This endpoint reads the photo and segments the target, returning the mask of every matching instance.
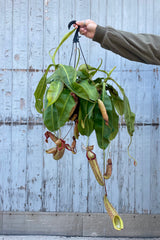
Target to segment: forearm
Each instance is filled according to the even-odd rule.
[[[107,49],[117,54],[130,60],[144,63],[149,64],[160,65],[160,36],[148,34],[135,34],[128,32],[117,30],[111,27],[107,27],[105,28],[98,25],[94,36],[93,41],[99,42],[103,48]]]

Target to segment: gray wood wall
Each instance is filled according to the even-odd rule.
[[[51,48],[56,48],[62,37],[68,31],[67,25],[70,20],[75,19],[79,20],[89,18],[104,26],[109,25],[116,28],[137,33],[139,32],[160,34],[160,0],[155,0],[58,0],[0,0],[0,211],[34,211],[79,212],[105,212],[103,202],[104,191],[97,183],[89,167],[82,144],[88,142],[84,136],[78,139],[77,154],[73,155],[68,151],[60,161],[55,161],[44,151],[52,145],[45,143],[44,134],[46,130],[43,125],[41,117],[35,110],[33,93],[38,82],[47,66],[51,61],[48,53]],[[113,174],[107,185],[109,198],[118,211],[122,213],[145,213],[160,214],[160,131],[159,127],[160,107],[160,90],[159,67],[132,62],[101,48],[100,45],[82,36],[80,41],[88,63],[97,67],[102,57],[103,61],[103,68],[109,71],[112,67],[117,66],[112,76],[124,87],[131,104],[132,109],[136,114],[135,132],[131,149],[131,153],[138,161],[137,167],[133,167],[133,161],[128,157],[127,150],[129,139],[125,125],[120,124],[120,130],[118,135],[111,145],[109,154],[113,160]],[[68,64],[71,50],[72,37],[64,45],[58,54],[57,62]],[[102,151],[98,149],[94,133],[90,138],[89,143],[95,145],[95,152],[102,168]],[[67,125],[62,130],[62,137],[71,126]],[[69,142],[73,133],[73,128],[65,140]],[[123,123],[123,119],[119,122]]]

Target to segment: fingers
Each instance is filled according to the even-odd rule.
[[[86,25],[86,20],[81,20],[83,21],[77,21],[76,24],[77,25],[81,27],[85,27]]]
[[[89,19],[85,19],[87,20],[76,21],[76,24],[72,25],[77,29],[79,26],[80,28],[79,30],[80,34],[87,36],[85,37],[87,37],[92,39],[95,33],[95,31],[97,24],[93,21]]]
[[[79,25],[80,27],[80,34],[84,35],[87,31],[86,24],[86,20],[82,20],[84,21],[77,21],[76,24],[72,25],[76,28],[74,29],[77,29]]]
[[[87,34],[87,29],[83,28],[80,28],[80,34],[85,35]]]

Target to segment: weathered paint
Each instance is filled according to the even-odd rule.
[[[46,155],[45,150],[54,144],[50,141],[45,143],[44,135],[45,129],[41,117],[36,111],[34,105],[34,92],[37,84],[47,66],[51,61],[48,53],[50,49],[55,48],[64,34],[68,31],[67,25],[70,20],[91,18],[101,25],[110,25],[116,28],[128,31],[160,34],[160,2],[156,0],[95,0],[94,2],[87,0],[65,1],[49,0],[0,0],[0,20],[1,24],[0,33],[0,151],[0,211],[36,211],[79,212],[105,212],[103,201],[104,189],[98,185],[89,166],[83,146],[88,140],[82,135],[77,142],[77,154],[73,155],[68,151],[60,161],[53,160],[51,155]],[[103,58],[103,67],[108,71],[115,66],[117,66],[112,76],[124,87],[131,103],[132,110],[136,113],[136,119],[135,132],[130,152],[138,161],[137,167],[133,167],[133,160],[128,158],[127,149],[129,139],[123,119],[120,119],[120,132],[110,147],[109,155],[113,161],[113,173],[111,179],[107,183],[108,195],[112,203],[120,213],[151,213],[156,214],[160,213],[160,132],[159,128],[160,104],[159,67],[129,61],[101,48],[100,45],[82,36],[80,40],[87,61],[90,65],[97,66]],[[70,58],[72,39],[69,39],[57,54],[56,61],[67,65]],[[95,145],[94,149],[101,169],[103,170],[103,152],[98,148],[95,135],[93,133],[88,142]],[[73,127],[65,140],[70,143],[73,132]],[[71,126],[67,125],[62,130],[63,137]]]

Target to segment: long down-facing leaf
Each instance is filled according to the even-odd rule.
[[[110,140],[109,139],[111,134],[113,130],[111,124],[111,119],[112,115],[109,113],[112,111],[108,111],[109,122],[109,126],[106,125],[104,120],[102,116],[97,103],[96,104],[94,110],[94,127],[96,134],[98,145],[101,149],[106,149],[110,142]]]
[[[64,88],[57,101],[53,104],[48,107],[48,101],[46,96],[45,101],[45,109],[43,115],[43,120],[46,127],[51,131],[55,131],[59,129],[60,127],[64,126],[67,121],[69,121],[69,117],[73,107],[74,107],[76,103],[75,103],[74,99],[71,95],[70,93],[71,93],[69,89],[65,88]]]
[[[95,105],[94,114],[94,126],[96,134],[98,144],[101,149],[106,149],[108,145],[110,142],[110,136],[111,134],[114,130],[112,123],[113,119],[112,112],[112,104],[110,98],[107,94],[105,90],[105,85],[103,84],[102,96],[102,100],[104,104],[107,111],[108,116],[109,120],[109,124],[108,126],[106,125],[101,113],[99,109],[98,104]]]
[[[124,96],[124,113],[125,121],[127,126],[128,134],[129,132],[130,136],[133,136],[134,129],[135,115],[132,111],[131,111],[129,102],[127,97],[126,96],[125,94]]]
[[[135,118],[135,114],[131,111],[129,102],[124,90],[114,79],[110,78],[110,80],[111,80],[117,85],[121,92],[123,96],[124,106],[124,114],[125,120],[127,127],[128,132],[130,136],[133,136],[134,128]]]
[[[124,113],[124,100],[123,100],[119,97],[118,92],[113,86],[107,83],[106,86],[106,90],[108,90],[111,96],[111,98],[115,108],[117,111],[119,115],[123,115]]]
[[[89,99],[93,101],[97,101],[99,95],[95,86],[95,84],[94,86],[91,82],[90,84],[87,79],[82,81],[81,81],[78,86],[80,85],[80,86],[84,88],[82,89],[86,89],[85,90],[88,94]]]
[[[43,111],[43,99],[47,84],[46,83],[46,78],[49,70],[52,65],[53,67],[53,64],[50,64],[44,74],[40,80],[34,93],[35,99],[36,100],[35,104],[36,110],[40,113],[44,112]]]
[[[51,56],[53,64],[55,65],[53,66],[57,65],[55,63],[55,57],[57,52],[61,46],[70,36],[75,30],[74,28],[73,30],[64,35],[60,43],[56,49],[53,55],[54,56],[49,55]],[[50,52],[48,53],[50,54]]]
[[[50,85],[47,92],[48,106],[51,105],[56,102],[60,95],[63,90],[64,84],[60,81],[52,81]]]
[[[116,112],[114,106],[113,101],[112,103],[112,113],[111,111],[112,119],[111,117],[112,123],[113,131],[110,136],[109,139],[111,141],[115,138],[119,130],[119,117]]]
[[[78,124],[78,129],[82,136],[83,135],[90,136],[91,133],[93,132],[94,128],[93,109],[94,110],[95,103],[92,103],[83,99],[80,99],[79,105],[79,109]],[[83,121],[83,125],[82,127],[82,123]]]

